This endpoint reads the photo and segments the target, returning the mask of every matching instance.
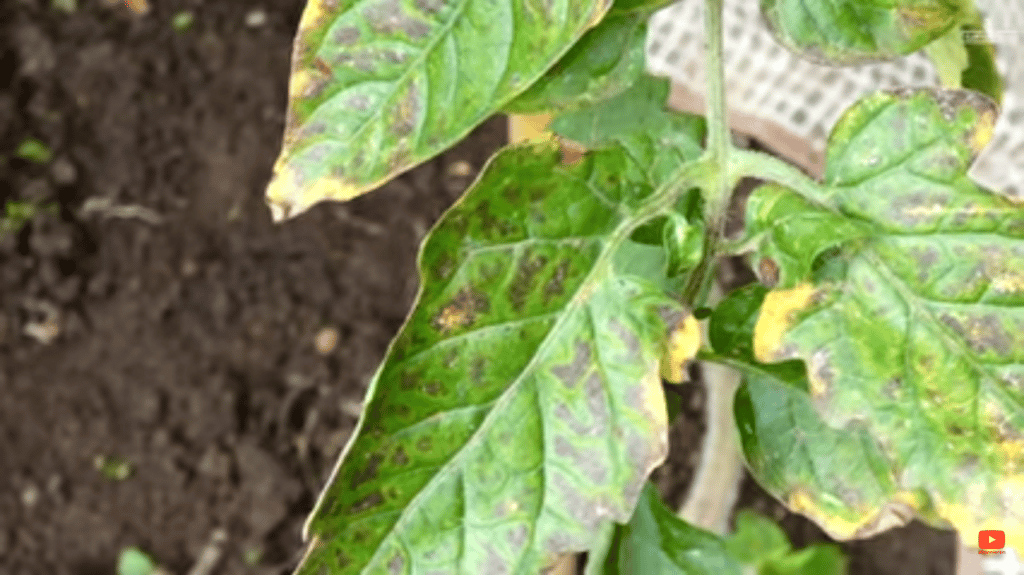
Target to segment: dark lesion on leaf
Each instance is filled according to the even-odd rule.
[[[351,26],[342,26],[335,31],[334,35],[334,39],[336,43],[342,46],[349,46],[355,44],[360,40],[361,34],[360,30],[358,28]]]
[[[400,575],[404,572],[405,562],[405,558],[397,551],[389,561],[387,565],[389,575]]]
[[[433,446],[433,439],[429,436],[424,436],[417,440],[415,445],[416,449],[421,452],[427,452],[432,450]]]
[[[430,27],[427,23],[412,17],[407,13],[399,0],[384,0],[366,8],[362,13],[373,31],[379,34],[393,34],[402,33],[414,40],[424,38],[430,32]]]
[[[549,304],[552,299],[564,295],[565,291],[565,281],[568,275],[570,264],[569,260],[562,260],[555,269],[552,276],[545,285],[543,292],[545,304]]]
[[[404,466],[409,463],[409,459],[407,454],[405,450],[402,446],[398,446],[392,456],[392,463],[397,466]]]
[[[437,14],[445,5],[445,0],[415,0],[415,4],[417,8],[429,15]]]
[[[488,298],[483,294],[468,286],[458,292],[453,299],[440,310],[431,321],[431,326],[443,335],[447,335],[470,326],[475,322],[479,314],[488,312],[490,305]]]
[[[376,478],[380,464],[384,461],[384,457],[379,452],[375,452],[369,455],[367,463],[363,469],[353,475],[350,486],[353,491],[361,485]]]
[[[552,374],[561,382],[569,388],[574,388],[577,384],[588,371],[591,365],[591,352],[590,345],[583,341],[576,341],[574,348],[574,356],[571,362],[567,364],[558,365],[551,368]]]
[[[417,119],[421,112],[421,100],[419,91],[415,84],[410,84],[407,91],[395,106],[391,119],[392,131],[396,136],[401,137],[408,135],[414,130]]]
[[[958,317],[948,313],[940,315],[940,320],[948,327],[967,342],[975,353],[982,354],[993,350],[1001,357],[1005,357],[1011,353],[1012,336],[1005,329],[996,314],[987,314],[980,316],[969,315],[965,317]]]
[[[350,510],[350,513],[355,514],[364,512],[380,505],[384,503],[384,499],[382,495],[379,491],[375,491],[353,504]]]
[[[509,287],[509,297],[514,310],[518,312],[522,310],[530,293],[533,289],[536,278],[540,271],[547,265],[548,261],[547,257],[543,256],[532,257],[526,254],[518,263],[515,274]]]

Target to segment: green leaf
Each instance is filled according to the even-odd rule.
[[[610,146],[622,146],[635,158],[644,159],[650,181],[656,185],[662,183],[683,163],[700,155],[702,150],[700,145],[705,133],[704,118],[666,110],[666,104],[669,92],[669,80],[643,75],[633,86],[618,96],[595,104],[589,108],[560,115],[552,121],[551,128],[556,134],[580,143],[590,150]]]
[[[618,95],[631,86],[644,72],[645,57],[646,17],[639,12],[621,15],[610,15],[594,28],[590,30],[550,69],[535,83],[505,106],[503,110],[509,113],[528,114],[579,108]]]
[[[943,86],[951,88],[961,88],[961,76],[968,66],[969,57],[964,42],[965,38],[963,32],[959,26],[955,26],[942,36],[925,46],[924,51],[932,61]]]
[[[963,0],[965,5],[965,15],[962,23],[925,47],[926,52],[935,65],[944,85],[948,87],[965,88],[980,92],[992,98],[997,104],[1002,102],[1004,84],[996,66],[994,46],[988,41],[981,16],[969,0]]]
[[[614,0],[611,8],[608,14],[635,13],[640,13],[646,18],[658,10],[668,6],[677,0]]]
[[[764,563],[784,556],[790,552],[791,548],[790,543],[785,533],[772,521],[750,510],[743,509],[737,512],[735,532],[725,541],[725,547],[736,559],[742,563],[759,567]]]
[[[1011,546],[1024,553],[1024,432],[1024,256],[1024,208],[972,182],[965,172],[991,137],[997,106],[981,94],[957,90],[905,90],[871,95],[845,113],[829,139],[825,182],[831,209],[872,228],[872,235],[848,255],[845,276],[835,281],[774,291],[765,298],[754,334],[757,360],[801,359],[806,363],[811,400],[822,419],[831,429],[869,433],[881,450],[887,472],[910,507],[932,503],[937,513],[969,538],[983,525],[999,525]],[[864,489],[880,475],[843,471],[847,489]],[[827,528],[833,518],[819,508],[805,512]],[[863,500],[855,496],[843,502],[853,507]],[[829,468],[846,470],[849,466],[831,462]]]
[[[45,143],[35,138],[27,138],[20,143],[15,153],[17,157],[39,164],[44,164],[49,162],[52,157],[52,151]]]
[[[117,575],[150,575],[156,572],[157,568],[156,564],[151,557],[136,547],[128,547],[122,550],[118,560],[117,571]]]
[[[1005,86],[1003,78],[997,69],[994,46],[987,41],[984,29],[980,21],[962,27],[963,34],[968,60],[967,67],[961,72],[961,87],[980,92],[989,96],[998,104],[1002,103]]]
[[[813,545],[793,553],[788,537],[774,522],[749,510],[741,510],[737,515],[735,533],[723,538],[688,524],[665,506],[653,485],[648,483],[644,489],[636,509],[628,524],[615,526],[610,533],[603,529],[597,548],[588,557],[585,575],[628,575],[639,574],[722,575],[746,573],[759,573],[765,575],[845,575],[847,559],[835,545]]]
[[[773,287],[787,288],[807,279],[817,258],[828,249],[848,243],[871,234],[871,228],[813,203],[799,195],[783,187],[768,183],[754,190],[747,202],[746,231],[748,241],[757,242],[759,256],[768,260],[761,265],[771,265],[773,277]]]
[[[516,95],[532,84],[585,33],[602,19],[611,0],[496,2],[471,0],[455,3],[432,0],[309,0],[300,21],[293,56],[284,142],[266,193],[278,217],[297,214],[323,199],[345,200],[360,195],[451,146]]]
[[[965,14],[963,3],[958,0],[824,0],[809,2],[802,0],[761,0],[761,8],[774,35],[781,44],[807,58],[824,63],[851,65],[891,59],[914,52],[953,28]]]
[[[628,234],[635,209],[653,190],[639,164],[618,148],[591,153],[572,166],[562,166],[556,144],[507,148],[493,158],[472,188],[443,218],[426,239],[418,261],[423,286],[413,310],[371,384],[364,414],[308,525],[314,541],[299,573],[445,572],[474,574],[490,571],[533,575],[561,554],[591,548],[602,523],[628,520],[650,471],[664,459],[667,448],[666,406],[658,370],[667,330],[664,318],[680,308],[647,280],[619,274],[612,263],[615,251]]]
[[[912,493],[901,493],[880,445],[865,429],[834,429],[825,424],[816,412],[806,391],[807,383],[802,364],[787,361],[792,369],[782,370],[773,365],[763,366],[752,364],[744,368],[744,383],[737,392],[734,407],[742,447],[749,470],[761,486],[793,510],[809,516],[834,537],[845,539],[868,536],[888,527],[899,525],[912,516],[915,500]]]
[[[834,545],[822,544],[816,544],[776,560],[766,565],[762,570],[762,575],[845,575],[847,571],[847,560],[840,548]]]
[[[658,574],[701,575],[741,575],[741,566],[728,552],[720,537],[690,525],[675,515],[662,503],[654,486],[647,482],[629,524],[617,527],[612,546],[604,560],[603,570],[592,569],[588,563],[587,573],[610,575]]]

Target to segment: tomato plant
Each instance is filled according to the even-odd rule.
[[[965,173],[992,136],[1002,90],[990,47],[964,46],[963,32],[981,30],[981,17],[968,0],[761,0],[766,21],[782,44],[820,62],[866,63],[928,49],[947,85],[867,94],[841,116],[828,141],[826,171],[820,182],[768,154],[735,148],[729,139],[722,67],[722,0],[706,0],[707,116],[702,117],[666,110],[668,82],[644,73],[645,22],[665,1],[311,0],[302,16],[295,44],[285,141],[267,192],[276,219],[292,216],[322,200],[349,200],[448,148],[493,113],[549,114],[556,140],[511,145],[495,154],[463,197],[443,216],[423,242],[419,258],[421,287],[414,307],[372,380],[362,416],[306,527],[310,542],[300,573],[538,573],[563,554],[590,551],[589,573],[736,573],[749,564],[765,572],[837,573],[843,561],[827,548],[799,556],[767,535],[766,554],[745,553],[744,530],[725,540],[687,524],[663,507],[646,480],[666,456],[668,423],[662,376],[678,381],[689,361],[725,365],[743,375],[734,402],[735,423],[748,469],[771,494],[839,539],[856,538],[919,517],[934,525],[955,527],[968,539],[983,527],[1004,529],[1009,546],[1024,550],[1024,209],[975,183]],[[746,253],[763,279],[712,301],[713,277],[722,257]],[[745,176],[766,181],[748,198],[742,236],[726,238],[723,226],[734,187]],[[563,162],[558,143],[571,141],[587,151],[577,162]]]

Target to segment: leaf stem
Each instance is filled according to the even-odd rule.
[[[703,189],[705,196],[704,216],[706,229],[702,261],[690,276],[690,280],[683,293],[683,303],[692,308],[705,305],[716,274],[720,245],[723,239],[726,217],[734,182],[728,171],[731,146],[727,113],[723,59],[722,0],[706,0],[705,6],[707,101],[708,146],[704,158],[712,167],[710,181]]]
[[[756,178],[772,182],[791,189],[811,202],[824,206],[831,205],[831,199],[826,186],[823,185],[804,173],[798,168],[766,153],[748,150],[734,150],[729,159],[729,173],[739,176]]]

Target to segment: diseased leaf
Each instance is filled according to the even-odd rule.
[[[628,524],[617,526],[612,543],[601,570],[593,569],[588,563],[587,574],[622,575],[670,573],[684,575],[741,575],[741,566],[727,551],[723,541],[718,536],[690,525],[675,515],[662,503],[654,486],[647,482],[634,513]]]
[[[816,206],[804,198],[780,186],[769,183],[754,190],[747,202],[747,218],[746,235],[759,245],[758,272],[763,275],[770,274],[772,287],[787,288],[808,277],[817,258],[828,249],[848,243],[871,234],[871,227],[820,206]],[[770,272],[766,271],[764,266],[770,266]]]
[[[631,86],[644,73],[645,55],[646,19],[640,12],[620,15],[611,15],[586,33],[560,60],[529,88],[503,107],[506,112],[524,114],[575,109],[618,95]]]
[[[635,158],[644,158],[650,180],[656,185],[662,183],[684,162],[699,155],[705,132],[704,118],[666,110],[669,88],[669,80],[643,75],[634,85],[618,96],[597,103],[585,109],[556,116],[550,129],[559,135],[581,144],[590,150],[610,146],[622,146]]]
[[[697,355],[702,342],[702,334],[699,322],[692,314],[687,314],[675,325],[669,335],[666,353],[662,356],[661,371],[661,377],[670,383],[679,384],[685,381],[685,365]]]
[[[964,3],[960,0],[824,0],[809,2],[802,0],[761,0],[761,8],[774,35],[780,43],[808,59],[824,63],[850,65],[887,60],[914,52],[953,28],[965,15]]]
[[[426,572],[535,574],[560,554],[589,549],[603,523],[628,521],[649,472],[664,459],[667,448],[666,406],[658,370],[667,332],[666,317],[679,314],[678,306],[650,281],[617,272],[612,255],[629,230],[623,225],[652,190],[640,165],[618,148],[590,153],[577,164],[561,167],[556,144],[507,148],[492,159],[472,188],[444,217],[426,239],[419,260],[422,290],[411,314],[371,384],[365,413],[310,521],[313,543],[300,573]]]
[[[591,27],[600,22],[611,0],[501,2],[429,0],[309,0],[300,21],[293,56],[284,142],[266,193],[277,218],[296,215],[323,199],[346,200],[372,189],[452,145],[517,94],[529,87]]]
[[[844,114],[829,140],[825,182],[831,209],[873,229],[858,249],[850,252],[842,279],[772,292],[764,302],[755,331],[755,351],[760,362],[800,359],[806,362],[810,394],[817,411],[831,429],[868,432],[879,446],[898,493],[915,494],[908,506],[924,505],[925,494],[939,514],[968,537],[987,524],[1006,530],[1008,544],[1024,553],[1024,335],[1024,208],[973,183],[965,172],[991,137],[996,105],[980,94],[956,90],[906,90],[868,96]],[[879,479],[862,472],[844,473],[844,480],[861,489]],[[819,508],[804,510],[823,526],[838,532],[830,513]],[[798,484],[789,485],[791,503]]]

